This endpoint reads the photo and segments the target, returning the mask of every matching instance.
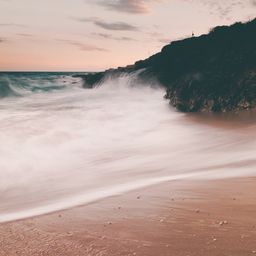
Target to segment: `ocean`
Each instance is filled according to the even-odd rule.
[[[133,75],[125,75],[115,79],[109,78],[93,89],[83,88],[84,81],[74,73],[20,72],[1,72],[0,77],[0,222],[10,221],[25,218],[85,204],[140,188],[172,180],[215,179],[256,175],[256,144],[255,123],[248,112],[242,120],[238,115],[185,114],[175,111],[164,98],[165,90],[154,82],[145,85]]]

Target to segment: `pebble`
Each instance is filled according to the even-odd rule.
[[[140,199],[141,197],[142,196],[137,196],[137,199]]]
[[[196,209],[196,213],[199,213],[201,211],[198,209]]]
[[[71,232],[67,232],[67,236],[73,236],[73,233]]]
[[[228,221],[224,220],[226,221],[221,221],[220,220],[219,225],[223,226],[221,225],[227,225],[228,223]]]

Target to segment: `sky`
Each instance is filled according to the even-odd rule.
[[[196,36],[207,33],[212,28],[218,25],[228,25],[238,21],[246,21],[256,17],[256,0],[131,0],[0,0],[0,71],[97,71],[132,64],[137,60],[144,59],[155,53],[160,51],[163,46],[173,41],[188,37],[194,32]]]

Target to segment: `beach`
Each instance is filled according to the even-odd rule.
[[[159,255],[182,256],[221,255],[240,256],[256,254],[256,217],[255,174],[256,167],[255,154],[256,143],[255,130],[255,112],[214,114],[204,113],[187,114],[176,111],[163,99],[164,91],[160,88],[136,83],[133,76],[124,76],[117,80],[109,79],[100,87],[89,90],[83,88],[83,81],[68,73],[18,73],[2,75],[2,81],[6,82],[13,93],[21,96],[8,96],[1,101],[0,117],[1,153],[0,170],[0,256],[110,256],[133,255],[151,256]],[[21,80],[25,86],[20,86]]]
[[[256,256],[256,32],[256,0],[205,1],[185,0],[99,0],[61,1],[50,1],[0,0],[0,219],[0,256]]]
[[[237,178],[207,181],[173,181],[131,192],[79,207],[46,215],[23,220],[0,224],[0,256],[24,255],[28,256],[41,255],[120,255],[172,255],[176,256],[211,255],[240,255],[256,255],[256,201],[255,190],[256,178]]]

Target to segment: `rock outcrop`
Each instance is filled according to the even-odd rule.
[[[145,60],[138,61],[133,65],[121,68],[108,70],[104,72],[84,76],[86,87],[92,87],[107,75],[117,75],[121,73],[129,73],[141,70],[139,77],[144,80],[153,78],[158,80],[162,85],[166,87],[166,97],[174,107],[181,111],[187,112],[208,111],[221,112],[256,108],[256,18],[255,20],[245,23],[236,23],[230,26],[222,26],[212,29],[209,34],[173,42],[166,46],[158,53]]]

